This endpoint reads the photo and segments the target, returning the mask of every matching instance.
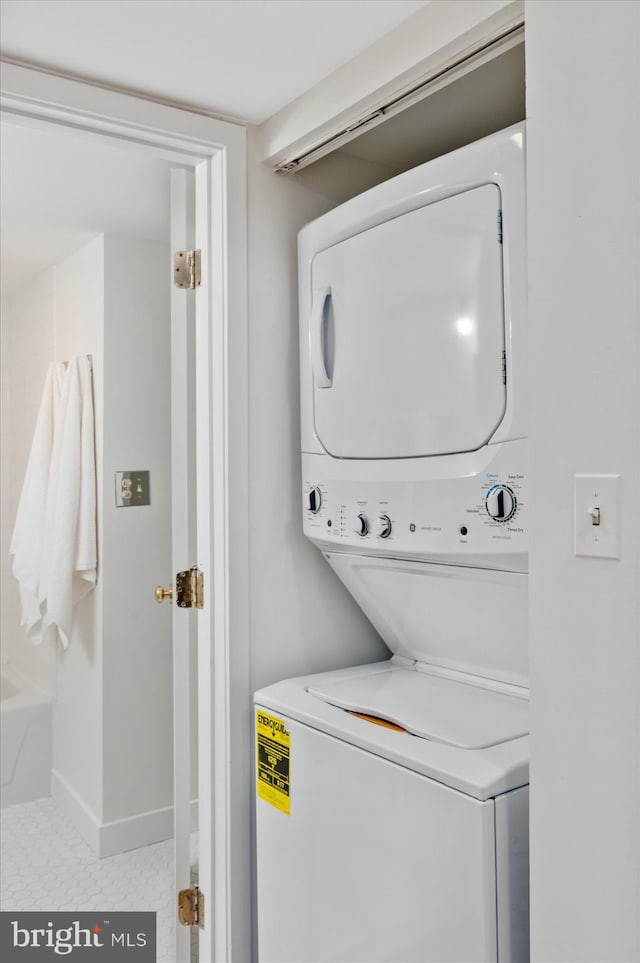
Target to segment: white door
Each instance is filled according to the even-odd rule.
[[[171,296],[171,451],[172,475],[172,577],[197,563],[195,478],[196,462],[195,431],[195,291],[182,289],[173,282]],[[191,814],[197,798],[197,694],[194,683],[197,660],[195,610],[178,607],[175,583],[173,593],[173,679],[174,787],[175,893],[191,887],[197,878],[198,860],[191,857],[191,835],[196,826]],[[171,253],[195,249],[194,172],[183,168],[173,168],[171,172]],[[176,962],[187,963],[191,958],[192,930],[178,921],[176,911]],[[169,264],[167,277],[172,277],[173,265]]]
[[[193,957],[204,963],[247,960],[250,954],[249,891],[249,805],[247,780],[249,752],[247,627],[244,543],[246,482],[242,459],[234,459],[234,446],[244,438],[246,344],[240,324],[232,333],[228,298],[235,233],[244,231],[242,216],[233,226],[227,219],[225,195],[233,178],[244,178],[241,164],[231,173],[222,154],[191,169],[171,169],[171,251],[199,250],[202,264],[201,282],[192,290],[172,286],[172,528],[173,575],[197,565],[204,578],[204,605],[191,611],[174,604],[174,813],[176,892],[197,885],[204,898],[203,918],[195,930],[176,924],[176,962],[187,963]],[[197,846],[190,845],[196,796],[198,817]],[[239,642],[229,649],[237,631]]]
[[[220,267],[220,249],[212,256],[216,243],[216,226],[209,213],[215,184],[210,165],[203,163],[192,169],[176,168],[171,171],[171,252],[199,250],[203,272],[193,291],[172,285],[171,337],[172,477],[172,537],[173,575],[197,566],[204,579],[204,607],[188,610],[173,604],[174,676],[174,817],[176,892],[197,886],[205,901],[201,920],[194,929],[176,922],[176,962],[214,963],[245,958],[246,945],[239,949],[232,913],[242,920],[233,900],[233,882],[239,868],[228,837],[242,816],[228,779],[228,757],[233,741],[229,728],[231,717],[243,707],[230,704],[235,669],[221,640],[228,637],[230,611],[228,519],[229,501],[227,358],[220,306],[226,297],[221,274],[211,277],[212,264]],[[217,241],[223,245],[225,236],[220,229]],[[192,836],[198,811],[197,836]],[[242,833],[248,838],[248,824]]]

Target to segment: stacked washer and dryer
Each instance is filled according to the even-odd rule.
[[[257,692],[257,848],[259,957],[262,963],[345,961],[523,961],[528,959],[528,779],[526,324],[524,125],[517,125],[387,181],[306,226],[299,236],[303,531],[316,545],[393,652],[390,660],[281,682]]]

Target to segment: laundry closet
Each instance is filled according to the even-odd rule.
[[[530,642],[533,788],[531,800],[531,946],[535,959],[632,959],[638,956],[637,908],[638,796],[638,572],[637,475],[639,468],[637,214],[638,178],[638,8],[628,3],[550,3],[526,2],[527,192],[532,511]],[[252,545],[251,686],[254,691],[277,680],[385,659],[389,655],[315,547],[304,543],[300,516],[301,468],[299,459],[296,235],[302,226],[385,178],[383,172],[337,151],[297,174],[274,177],[267,163],[279,146],[268,152],[261,138],[250,138],[250,264],[255,265],[250,296]],[[575,507],[574,473],[621,473],[619,559],[580,558],[575,551],[574,528],[589,506]],[[316,100],[281,126],[304,146],[303,113],[320,129],[325,118]],[[456,10],[464,22],[481,4],[434,4],[426,9]],[[266,492],[274,509],[264,509]],[[433,155],[416,156],[416,165]]]
[[[513,703],[514,714],[499,737],[496,731],[486,739],[474,733],[475,724],[464,708],[458,704],[449,721],[454,728],[446,734],[424,708],[447,694],[417,691],[430,688],[425,676],[409,678],[412,673],[396,672],[398,657],[405,666],[422,657],[425,636],[432,640],[446,621],[451,639],[469,630],[452,624],[456,603],[455,590],[448,602],[447,578],[438,579],[432,566],[433,586],[420,577],[426,569],[407,560],[422,550],[415,546],[425,538],[425,502],[447,499],[445,459],[430,458],[444,472],[437,486],[407,486],[406,498],[397,491],[390,495],[393,477],[401,488],[403,469],[417,479],[426,460],[420,457],[477,448],[486,442],[486,426],[477,434],[476,418],[488,417],[494,428],[505,416],[503,388],[492,403],[494,380],[490,374],[484,389],[470,369],[468,381],[445,384],[438,381],[438,360],[428,356],[429,344],[414,343],[416,318],[404,324],[404,302],[416,297],[418,278],[427,273],[421,270],[419,257],[427,257],[432,272],[441,272],[448,277],[442,282],[445,289],[456,272],[463,270],[466,256],[464,241],[453,258],[461,258],[456,269],[450,264],[449,229],[445,227],[431,248],[417,244],[413,254],[412,230],[416,241],[434,226],[423,221],[454,218],[492,236],[485,251],[498,251],[502,242],[499,191],[490,185],[493,170],[503,170],[496,154],[480,168],[464,170],[463,150],[451,155],[462,159],[453,180],[465,185],[452,197],[453,188],[447,191],[446,157],[423,184],[419,181],[419,171],[407,175],[405,188],[393,186],[404,178],[391,179],[428,161],[509,127],[509,134],[502,136],[520,144],[520,173],[516,176],[516,190],[506,187],[508,201],[519,214],[514,214],[510,244],[514,245],[505,256],[519,286],[524,283],[524,161],[522,156],[524,127],[515,125],[524,118],[524,38],[516,28],[490,52],[484,51],[475,72],[466,72],[343,148],[298,173],[282,173],[283,178],[294,178],[292,189],[303,187],[318,193],[332,185],[333,201],[348,198],[387,180],[389,191],[371,193],[346,207],[343,222],[329,216],[317,222],[320,240],[302,241],[302,236],[312,238],[315,224],[300,236],[300,345],[301,347],[301,394],[304,532],[321,548],[325,557],[396,654],[391,663],[379,661],[387,652],[360,614],[316,565],[312,603],[323,607],[310,633],[318,636],[317,650],[307,644],[305,665],[300,652],[289,652],[291,669],[272,675],[270,679],[305,675],[297,696],[296,681],[260,691],[256,697],[258,756],[257,792],[258,938],[260,959],[372,959],[371,954],[380,951],[382,959],[528,959],[528,928],[526,923],[526,877],[527,798],[503,816],[508,833],[489,844],[493,847],[517,848],[522,865],[511,861],[512,880],[522,877],[522,882],[509,884],[506,867],[499,870],[500,886],[506,888],[498,901],[512,901],[512,910],[499,922],[496,946],[495,916],[499,916],[494,896],[488,896],[481,883],[478,891],[479,905],[470,891],[456,911],[456,901],[447,897],[447,884],[442,880],[443,902],[436,904],[442,930],[437,936],[418,912],[412,913],[407,892],[418,892],[417,881],[397,884],[383,882],[387,872],[396,879],[404,875],[403,843],[385,849],[385,833],[398,840],[399,825],[394,832],[396,818],[402,823],[401,811],[392,816],[398,792],[407,799],[406,818],[411,810],[411,787],[393,786],[392,766],[377,774],[361,772],[352,786],[348,773],[357,770],[357,759],[341,760],[336,752],[335,769],[328,756],[320,761],[326,747],[335,740],[320,736],[320,745],[313,746],[301,727],[290,720],[306,721],[313,716],[312,728],[337,736],[336,726],[342,725],[326,715],[323,703],[383,720],[413,733],[414,750],[421,737],[454,746],[492,745],[503,740],[520,739],[528,730],[528,724],[518,716],[524,703],[518,696]],[[501,599],[504,601],[504,618],[491,628],[488,620],[482,640],[477,640],[483,649],[486,640],[490,658],[502,663],[502,655],[510,666],[498,687],[504,683],[509,691],[526,693],[526,574],[494,576],[492,585],[471,585],[474,575],[464,576],[479,619],[482,622],[483,605],[487,612],[500,610]],[[471,519],[460,506],[455,542],[466,546],[467,523],[476,525],[476,556],[471,549],[462,565],[486,566],[526,573],[526,542],[517,536],[511,559],[488,563],[477,542],[478,529],[492,518],[496,530],[516,513],[515,488],[504,489],[488,480],[480,497],[482,516]],[[524,288],[520,286],[516,304],[507,305],[509,365],[519,363],[521,378],[515,377],[509,388],[510,410],[506,418],[514,438],[523,437],[525,394],[524,387]],[[426,411],[415,421],[417,384],[424,366],[424,378],[430,383],[428,408],[439,396],[449,418],[445,418],[447,438],[438,435],[436,420]],[[401,297],[394,324],[385,324],[394,312],[394,292],[388,291],[390,302],[385,299],[384,284],[377,283],[388,266],[398,277],[398,288],[409,295]],[[375,795],[366,806],[372,808],[369,820],[347,829],[351,812],[356,815],[363,803],[356,786],[362,781]],[[455,668],[471,670],[470,665],[484,658],[476,652],[470,663],[458,659],[454,651],[434,655],[437,663],[441,657],[445,675],[456,675]],[[427,532],[426,540],[434,543],[427,555],[433,562],[455,562],[445,539]],[[509,791],[527,782],[525,759],[513,762],[512,777],[507,777],[502,789]],[[375,555],[380,545],[405,561],[376,567],[375,559],[366,560],[359,555]],[[459,880],[482,878],[495,869],[485,865],[483,856],[475,869],[461,865]],[[283,930],[277,917],[275,900],[281,898],[292,905],[292,924]],[[382,482],[374,493],[373,476],[365,471],[359,483],[348,482],[359,462],[378,466],[372,469]],[[316,671],[373,662],[360,673],[356,670],[308,677],[310,663]],[[457,832],[451,824],[448,831],[443,828],[455,809],[456,792],[451,795],[451,812],[444,801],[442,811],[437,802],[433,813],[443,817],[442,833]],[[524,453],[521,451],[519,467],[511,465],[512,486],[519,488],[524,477]],[[442,199],[432,207],[415,198],[437,191],[438,177],[442,183]],[[451,927],[455,928],[459,909],[461,928],[467,941],[450,943]],[[352,733],[341,738],[371,751],[373,743]],[[367,843],[378,824],[382,849],[369,851]],[[398,382],[397,363],[399,352],[405,359],[406,383]],[[375,908],[375,891],[389,909],[387,924],[382,923],[384,913]],[[476,845],[470,838],[457,851],[464,862],[465,852],[476,852]],[[361,870],[362,898],[348,898],[350,887],[356,888]],[[335,456],[335,469],[321,465],[323,451]],[[378,711],[380,704],[373,690],[387,689],[385,709]],[[511,340],[512,311],[518,316],[519,333]],[[326,800],[313,815],[308,800],[315,798]],[[432,905],[437,893],[426,878],[423,879]],[[389,378],[385,380],[385,352],[388,351],[392,360]],[[494,345],[496,358],[503,352],[502,332]],[[414,758],[408,771],[428,773]],[[454,421],[464,436],[454,440],[450,434]],[[476,932],[463,910],[470,912],[480,928]],[[490,315],[502,304],[502,290],[493,309],[485,304]],[[459,729],[465,716],[471,725],[468,734]],[[319,782],[312,786],[311,772],[318,769]],[[440,829],[432,827],[437,836],[429,843],[426,836],[422,840],[428,847],[437,839]],[[504,639],[496,642],[496,629],[504,628]],[[333,770],[337,781],[332,791],[328,786]],[[285,880],[298,880],[290,894]],[[304,273],[312,264],[312,279],[305,281]],[[430,803],[416,800],[416,812]],[[412,835],[421,831],[407,823],[407,830]],[[397,913],[393,893],[404,908]],[[366,215],[367,197],[370,196],[372,213]],[[348,222],[353,215],[360,228],[353,228]],[[350,333],[340,310],[347,311]],[[485,264],[484,274],[492,275],[491,264]],[[384,679],[385,666],[392,666],[388,679]],[[282,738],[274,733],[281,725],[285,734]],[[389,822],[384,821],[385,806],[389,806]],[[458,331],[460,342],[471,333]],[[423,524],[411,522],[413,511]],[[333,369],[341,372],[333,385]],[[307,221],[323,210],[310,211]],[[469,465],[461,474],[475,474]],[[419,626],[440,626],[433,632]],[[416,682],[416,691],[402,688]],[[483,111],[482,104],[490,101],[491,109]],[[464,702],[469,686],[461,687]],[[334,843],[342,856],[332,855]],[[330,927],[323,924],[323,917],[333,921]],[[501,290],[501,266],[496,275]],[[496,410],[482,412],[485,403]],[[403,189],[412,200],[402,201]],[[317,450],[319,463],[311,466]],[[292,408],[296,404],[296,394],[291,395]],[[440,541],[440,556],[433,546]],[[433,769],[430,774],[445,782]],[[368,722],[354,722],[366,729]],[[309,344],[309,363],[304,362]],[[514,418],[514,408],[523,407]],[[341,613],[344,612],[351,623],[349,626]],[[358,552],[357,557],[340,553]],[[399,685],[394,697],[390,689]],[[371,922],[371,933],[363,935]],[[297,347],[293,339],[289,352]],[[341,831],[348,833],[341,843]],[[370,284],[366,280],[367,271],[371,274]],[[321,637],[324,621],[326,638]],[[485,349],[476,344],[476,353]],[[479,396],[466,396],[479,390]],[[289,777],[293,773],[289,796]],[[301,864],[294,862],[300,853]],[[376,870],[382,879],[375,881]],[[366,476],[370,485],[361,483]],[[372,332],[381,333],[381,341]]]

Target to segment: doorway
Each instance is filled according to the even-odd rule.
[[[89,881],[61,898],[69,908],[115,909],[136,904],[127,886],[137,886],[126,866],[155,866],[158,883],[151,898],[138,896],[140,908],[158,912],[158,959],[172,959],[175,918],[172,899],[173,821],[173,763],[172,630],[170,609],[155,604],[152,589],[171,574],[171,361],[169,160],[58,128],[2,124],[3,216],[3,464],[9,468],[3,483],[2,622],[3,674],[15,684],[26,706],[15,712],[7,701],[5,740],[29,734],[30,746],[5,747],[14,763],[2,792],[12,809],[4,815],[9,826],[27,821],[40,840],[37,879],[51,879],[48,893],[24,891],[23,900],[60,908],[61,879],[78,874],[51,853],[58,835],[78,841],[66,848],[94,869]],[[76,607],[68,648],[50,636],[35,646],[25,636],[8,548],[47,369],[52,362],[65,363],[77,355],[89,356],[92,365],[96,463],[98,574],[95,588]],[[144,498],[122,499],[122,481],[140,476],[148,487]],[[197,801],[197,757],[192,739],[190,798]],[[33,732],[33,714],[49,711],[52,724]],[[195,691],[189,705],[192,734],[198,730]],[[146,857],[114,858],[148,846]],[[191,664],[195,666],[195,633],[190,633]],[[50,805],[31,803],[49,794]],[[108,903],[110,897],[124,899],[119,906]],[[193,434],[193,417],[184,420]]]
[[[99,549],[102,598],[77,616],[86,641],[49,654],[36,671],[52,702],[55,759],[68,777],[56,780],[56,794],[68,788],[69,810],[98,859],[126,859],[142,845],[158,845],[172,833],[171,611],[154,604],[153,587],[172,578],[168,439],[171,420],[169,325],[168,171],[178,163],[196,172],[195,222],[206,271],[195,319],[198,356],[195,393],[200,407],[196,499],[200,512],[198,555],[180,562],[182,568],[196,561],[208,572],[209,610],[197,614],[194,645],[207,650],[197,682],[202,698],[196,711],[201,753],[206,751],[197,790],[206,825],[200,847],[200,889],[209,893],[215,871],[230,877],[229,848],[221,847],[214,866],[213,837],[229,830],[231,799],[239,821],[244,810],[237,800],[247,787],[226,785],[225,747],[230,710],[224,671],[217,674],[218,693],[213,692],[212,675],[216,661],[228,662],[228,648],[236,620],[228,607],[238,596],[241,577],[229,602],[227,544],[213,537],[213,519],[222,531],[229,531],[228,472],[241,477],[244,456],[228,442],[227,421],[233,416],[239,441],[244,431],[234,390],[244,385],[241,345],[246,333],[244,290],[244,130],[214,121],[11,66],[3,76],[5,116],[27,137],[49,136],[48,146],[30,152],[43,158],[50,188],[68,209],[82,182],[89,180],[89,197],[112,198],[105,222],[95,214],[69,230],[66,250],[56,249],[51,228],[47,243],[56,256],[46,265],[33,255],[27,274],[6,294],[15,319],[20,288],[26,301],[38,290],[41,302],[28,308],[42,318],[42,304],[51,302],[47,336],[55,355],[92,355],[95,398],[103,408],[97,421]],[[111,153],[105,167],[143,168],[137,188],[130,168],[119,185],[127,214],[141,215],[144,196],[163,190],[162,217],[150,228],[116,221],[117,190],[97,163],[86,163],[58,190],[52,141],[58,138],[86,153],[98,145]],[[224,955],[232,927],[212,925],[214,916],[228,917],[229,893],[209,902],[210,919],[199,932],[202,960]],[[149,471],[150,505],[118,506],[116,473]],[[42,336],[28,337],[20,319],[9,325],[27,360],[45,346]],[[224,804],[214,800],[212,746],[217,741]],[[80,308],[70,337],[65,330],[75,300]],[[226,378],[230,349],[235,353],[234,387]],[[26,388],[32,379],[7,373],[11,381]],[[167,959],[188,959],[184,949],[168,951]],[[23,428],[9,431],[8,438],[30,434]],[[214,266],[218,283],[214,291],[208,279]],[[149,556],[141,561],[135,554],[144,546]],[[212,602],[223,618],[215,625]],[[9,655],[25,649],[10,642]],[[89,287],[102,296],[84,298]],[[238,326],[229,339],[230,317]],[[214,399],[218,424],[211,426]],[[97,324],[86,324],[91,308]],[[107,581],[111,565],[120,573]],[[48,130],[38,130],[44,117]]]

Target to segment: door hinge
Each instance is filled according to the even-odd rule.
[[[501,245],[503,242],[503,217],[502,210],[499,210],[497,215],[498,227],[498,240]]]
[[[504,349],[501,353],[501,361],[502,381],[503,385],[506,385],[507,381],[506,351]]]
[[[201,250],[177,251],[174,256],[174,282],[177,287],[188,289],[193,289],[201,286]]]
[[[185,926],[193,926],[204,927],[205,902],[204,895],[196,884],[194,887],[180,890],[178,894],[178,917],[181,924]]]
[[[204,573],[199,570],[197,566],[193,566],[189,570],[177,573],[176,578],[176,601],[178,607],[189,608],[197,608],[202,609],[204,606]]]

